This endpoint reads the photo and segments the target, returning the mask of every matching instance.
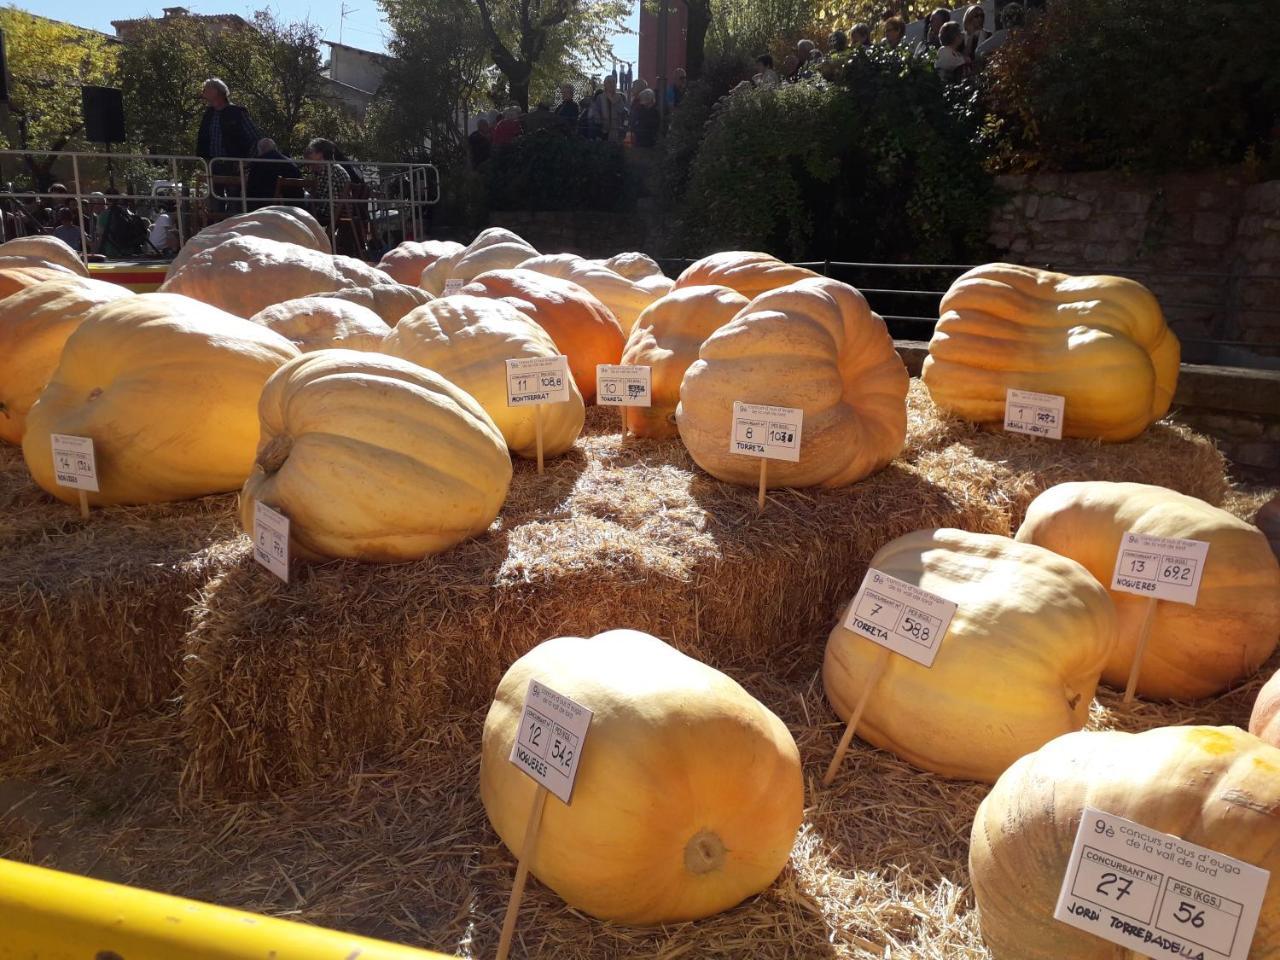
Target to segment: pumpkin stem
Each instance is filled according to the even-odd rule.
[[[704,828],[694,835],[686,844],[684,857],[686,870],[695,875],[702,875],[721,868],[727,851],[721,839],[716,833]]]
[[[273,437],[257,455],[257,462],[267,474],[276,473],[283,465],[290,454],[293,442],[292,437],[283,434]]]

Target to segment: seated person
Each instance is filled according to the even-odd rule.
[[[336,201],[347,196],[352,179],[341,164],[334,162],[336,149],[332,141],[322,138],[315,138],[307,146],[304,152],[306,168],[305,176],[308,192],[311,197],[310,210],[321,224],[328,225],[330,221],[330,195]]]

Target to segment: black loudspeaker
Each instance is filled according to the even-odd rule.
[[[0,102],[8,103],[9,99],[8,81],[7,60],[4,31],[0,29]]]
[[[125,139],[125,130],[122,91],[116,88],[85,86],[82,90],[82,112],[87,140],[98,143],[122,143]]]

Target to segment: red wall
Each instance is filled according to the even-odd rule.
[[[635,78],[642,78],[652,86],[658,73],[657,58],[658,19],[656,12],[651,12],[641,5],[639,17],[639,62],[636,69]],[[668,84],[676,68],[686,64],[686,35],[687,8],[682,0],[670,0],[668,16],[667,74]]]

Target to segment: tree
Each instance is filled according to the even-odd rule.
[[[0,27],[4,30],[11,81],[10,128],[0,132],[5,147],[51,151],[85,148],[80,89],[85,85],[115,85],[118,45],[104,35],[7,7],[0,9]],[[24,163],[41,191],[50,184],[53,156],[32,155]]]

